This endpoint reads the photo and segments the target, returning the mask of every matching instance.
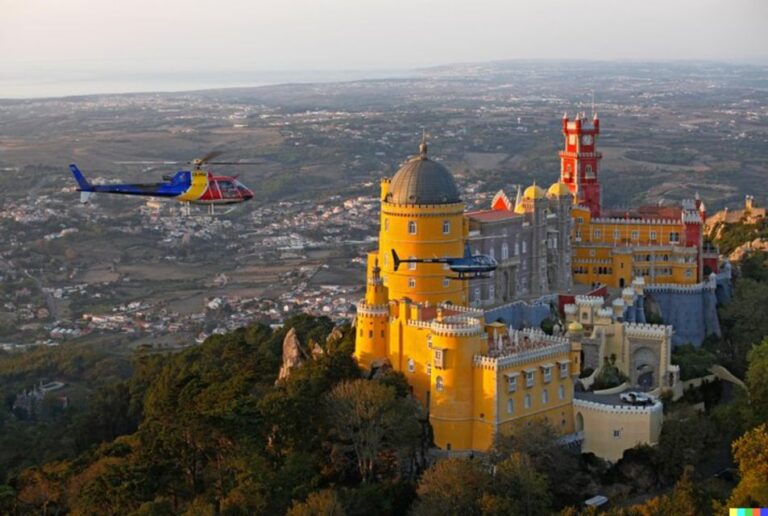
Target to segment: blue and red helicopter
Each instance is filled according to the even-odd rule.
[[[104,193],[171,198],[186,204],[199,204],[208,205],[212,214],[215,205],[224,205],[242,203],[253,198],[254,194],[234,176],[217,175],[201,169],[204,164],[233,165],[241,165],[249,163],[227,162],[210,162],[222,152],[214,151],[201,158],[192,161],[193,170],[180,170],[172,176],[163,176],[165,182],[98,185],[90,183],[75,164],[70,164],[70,169],[78,185],[77,191],[81,192],[81,202],[88,202],[95,193]]]

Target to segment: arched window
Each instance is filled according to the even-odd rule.
[[[531,407],[531,398],[530,394],[526,394],[524,398],[524,406],[526,409],[530,409]]]
[[[542,404],[547,404],[548,402],[548,390],[546,389],[545,388],[542,392]]]
[[[509,257],[509,250],[508,245],[507,243],[503,243],[501,247],[501,259],[506,261]]]
[[[514,413],[514,401],[513,399],[509,399],[507,402],[507,412],[510,414]]]
[[[417,234],[417,226],[415,221],[409,221],[408,224],[408,234],[413,235]]]
[[[415,371],[415,362],[411,357],[408,361],[408,365],[407,365],[409,373],[414,373]]]
[[[435,382],[435,388],[437,392],[442,392],[443,390],[443,380],[441,376],[437,376]]]

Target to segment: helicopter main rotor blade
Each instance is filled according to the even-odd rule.
[[[246,162],[207,162],[207,164],[212,165],[261,165],[264,163]]]
[[[203,164],[211,160],[212,159],[217,157],[224,153],[222,152],[224,151],[212,151],[207,154],[201,158],[193,161],[197,164]]]

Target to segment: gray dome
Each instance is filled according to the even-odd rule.
[[[451,173],[442,165],[429,159],[426,155],[426,145],[422,144],[423,146],[421,154],[409,160],[397,171],[392,180],[386,201],[395,204],[447,204],[461,202],[460,194]]]

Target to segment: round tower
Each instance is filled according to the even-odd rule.
[[[372,364],[379,360],[384,360],[387,356],[387,344],[389,336],[389,311],[387,287],[383,284],[377,259],[375,261],[367,282],[365,299],[357,303],[355,354],[358,363],[363,367],[370,368]]]
[[[440,448],[454,450],[467,450],[473,448],[473,421],[481,415],[476,413],[475,372],[474,361],[475,355],[486,354],[488,350],[487,336],[480,320],[472,321],[467,320],[460,323],[441,322],[437,321],[432,324],[430,336],[428,341],[433,353],[433,362],[430,383],[430,419],[434,432],[434,441]]]
[[[382,265],[382,277],[392,299],[408,298],[414,301],[435,304],[446,302],[463,305],[467,303],[468,282],[450,279],[454,275],[445,264],[404,263],[395,271],[392,250],[402,259],[462,257],[468,230],[464,215],[464,206],[452,175],[446,168],[428,157],[426,143],[422,141],[419,154],[406,162],[396,173],[390,181],[382,181],[381,222],[379,244],[379,261]]]

